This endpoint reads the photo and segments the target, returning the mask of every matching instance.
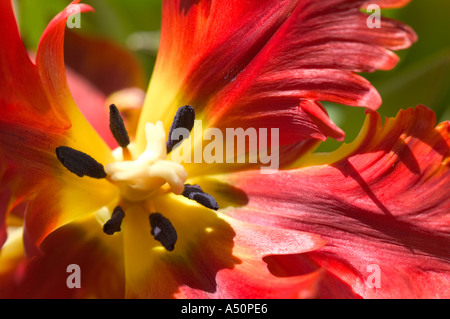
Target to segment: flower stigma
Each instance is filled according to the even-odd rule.
[[[187,173],[181,164],[167,160],[166,137],[162,122],[158,121],[156,125],[149,123],[145,124],[145,129],[147,144],[145,151],[134,161],[122,161],[111,163],[105,166],[105,171],[110,181],[118,185],[121,191],[123,198],[131,202],[138,202],[147,200],[156,194],[164,184],[168,183],[172,192],[178,195],[182,194],[184,190],[184,184],[187,178]]]

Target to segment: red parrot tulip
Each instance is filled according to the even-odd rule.
[[[392,69],[399,59],[392,51],[407,48],[417,39],[412,29],[398,22],[382,17],[380,29],[367,27],[366,0],[301,0],[263,1],[163,0],[161,42],[158,57],[137,125],[130,129],[119,101],[111,102],[109,118],[93,110],[82,113],[74,100],[79,93],[68,85],[63,51],[66,22],[75,6],[80,13],[92,8],[75,0],[50,22],[40,41],[35,59],[32,63],[20,37],[10,0],[0,0],[0,19],[4,26],[0,38],[0,109],[0,238],[2,245],[0,260],[0,298],[349,298],[448,297],[450,268],[448,264],[449,230],[449,122],[437,125],[433,112],[423,106],[403,111],[383,124],[376,110],[382,99],[368,81],[355,73]],[[230,128],[266,133],[266,148],[279,156],[275,171],[263,175],[261,144],[229,157],[225,146],[215,148],[215,161],[196,161],[196,154],[204,155],[211,145],[205,137],[210,129],[225,133]],[[342,140],[345,133],[332,122],[320,100],[367,108],[367,119],[357,140],[328,154],[312,153],[317,145],[328,137]],[[408,0],[371,1],[381,7],[401,7]],[[82,272],[79,284],[70,281],[72,269]],[[175,136],[178,131],[188,132],[188,136]],[[112,137],[119,147],[111,150]]]

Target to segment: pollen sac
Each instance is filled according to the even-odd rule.
[[[195,116],[195,112],[193,107],[189,105],[185,105],[178,109],[173,121],[169,132],[168,139],[166,145],[167,149],[167,153],[170,153],[175,146],[184,139],[185,135],[172,140],[172,134],[175,129],[181,128],[185,128],[190,132],[194,126]]]
[[[121,231],[121,227],[122,221],[125,216],[125,214],[123,210],[120,206],[117,206],[114,210],[110,219],[105,223],[103,227],[103,231],[105,234],[112,235],[116,232],[117,232]]]
[[[124,148],[128,146],[130,142],[130,140],[126,129],[123,120],[117,107],[115,104],[111,104],[110,107],[110,129],[112,134],[119,145],[120,147]]]
[[[200,186],[199,185],[195,185],[185,184],[185,186],[184,190],[182,194],[183,196],[195,201],[202,205],[206,207],[214,210],[218,210],[219,206],[217,202],[213,196],[207,193],[203,192]]]
[[[58,159],[62,164],[66,168],[71,172],[75,174],[80,177],[87,176],[100,179],[106,177],[106,173],[103,166],[90,156],[82,152],[66,146],[61,146],[56,149],[56,154]]]
[[[176,242],[178,237],[176,231],[171,222],[160,213],[152,213],[149,217],[151,228],[151,235],[158,241],[162,244],[167,251],[173,251]]]

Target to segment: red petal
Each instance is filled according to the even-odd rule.
[[[77,108],[72,103],[67,86],[64,68],[63,53],[63,38],[66,20],[70,13],[71,6],[78,5],[81,11],[88,11],[90,7],[83,5],[72,4],[57,16],[46,29],[40,43],[36,59],[36,65],[31,61],[21,40],[11,5],[11,1],[2,1],[0,5],[0,17],[3,22],[4,31],[0,37],[0,63],[1,67],[0,78],[3,84],[0,89],[0,105],[2,112],[2,122],[14,123],[57,133],[61,133],[70,128],[71,124],[67,113],[73,108]]]
[[[140,125],[148,121],[163,120],[169,123],[179,105],[191,104],[199,111],[204,110],[207,119],[215,126],[228,118],[240,119],[232,127],[246,127],[250,118],[252,124],[265,119],[268,112],[273,119],[270,128],[283,121],[286,132],[298,131],[297,140],[302,136],[317,137],[316,131],[321,131],[320,139],[325,135],[342,137],[342,133],[327,121],[323,121],[319,126],[298,107],[302,100],[326,100],[350,105],[377,108],[382,101],[375,89],[365,80],[353,72],[365,72],[392,68],[399,59],[389,50],[409,47],[416,37],[413,31],[400,23],[383,18],[380,29],[367,28],[367,16],[359,10],[365,1],[334,0],[320,1],[303,0],[297,1],[287,0],[274,2],[270,0],[258,1],[258,6],[251,2],[235,1],[188,1],[164,1],[163,10],[162,40],[158,58]],[[382,2],[384,6],[401,4],[397,1],[393,3]],[[295,119],[285,123],[287,117]]]
[[[228,182],[245,192],[249,200],[244,209],[229,210],[229,214],[234,217],[261,224],[269,224],[319,234],[330,243],[317,252],[307,254],[306,259],[300,259],[300,264],[308,259],[327,269],[328,274],[325,278],[332,279],[342,287],[346,285],[351,287],[355,293],[364,297],[413,298],[448,297],[448,291],[442,288],[450,285],[450,268],[448,264],[450,198],[447,193],[450,186],[450,122],[442,123],[435,128],[436,119],[433,112],[422,106],[402,111],[393,119],[387,119],[383,126],[377,113],[370,113],[362,134],[355,143],[328,155],[311,157],[327,165],[312,166],[263,176],[255,172],[237,173],[228,178]],[[371,288],[367,281],[374,270],[371,265],[379,265],[381,272],[381,288]]]
[[[11,5],[11,1],[2,1],[0,4],[0,17],[3,24],[4,31],[0,36],[0,65],[2,65],[0,76],[1,82],[5,84],[0,87],[0,95],[2,98],[0,104],[3,115],[2,120],[16,121],[41,127],[68,127],[69,123],[63,115],[52,107],[53,106],[41,82],[39,73],[35,65],[31,62],[20,38],[19,33]]]
[[[226,128],[244,128],[242,129],[254,128],[259,132],[260,129],[267,129],[268,135],[267,139],[269,146],[275,146],[270,144],[271,138],[271,129],[279,129],[279,142],[278,146],[288,145],[311,138],[319,140],[325,141],[328,136],[332,137],[340,141],[344,139],[345,133],[332,122],[322,105],[318,102],[311,100],[292,101],[289,97],[285,97],[284,99],[280,96],[269,98],[271,93],[267,90],[269,86],[260,85],[259,89],[264,97],[255,100],[249,99],[243,99],[239,106],[235,111],[228,113],[225,107],[224,109],[225,114],[217,113],[217,117],[208,120],[209,127],[217,128],[226,133]]]

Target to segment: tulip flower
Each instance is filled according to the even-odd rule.
[[[376,111],[382,100],[370,83],[355,73],[392,69],[399,59],[392,51],[409,47],[416,39],[414,31],[398,22],[382,17],[380,28],[367,28],[366,1],[352,0],[306,1],[164,1],[160,51],[135,131],[129,127],[118,102],[109,104],[109,118],[95,130],[89,121],[95,120],[95,111],[85,117],[71,95],[65,71],[63,51],[65,23],[76,5],[77,12],[91,11],[90,6],[74,1],[51,21],[41,38],[34,63],[21,42],[10,0],[0,0],[0,18],[4,25],[0,39],[1,115],[0,122],[0,238],[3,245],[0,257],[0,296],[8,298],[32,297],[49,298],[296,298],[333,297],[445,297],[449,281],[448,250],[449,122],[437,125],[433,112],[422,105],[382,122]],[[345,134],[331,121],[320,101],[328,101],[367,108],[367,119],[356,141],[328,154],[312,153],[319,143],[329,137],[342,140]],[[264,144],[227,147],[207,132],[226,132],[231,128],[249,132],[263,132]],[[276,171],[263,171],[264,147],[267,155],[279,154]],[[380,7],[404,6],[405,0],[374,0]],[[106,142],[112,134],[116,148]]]

